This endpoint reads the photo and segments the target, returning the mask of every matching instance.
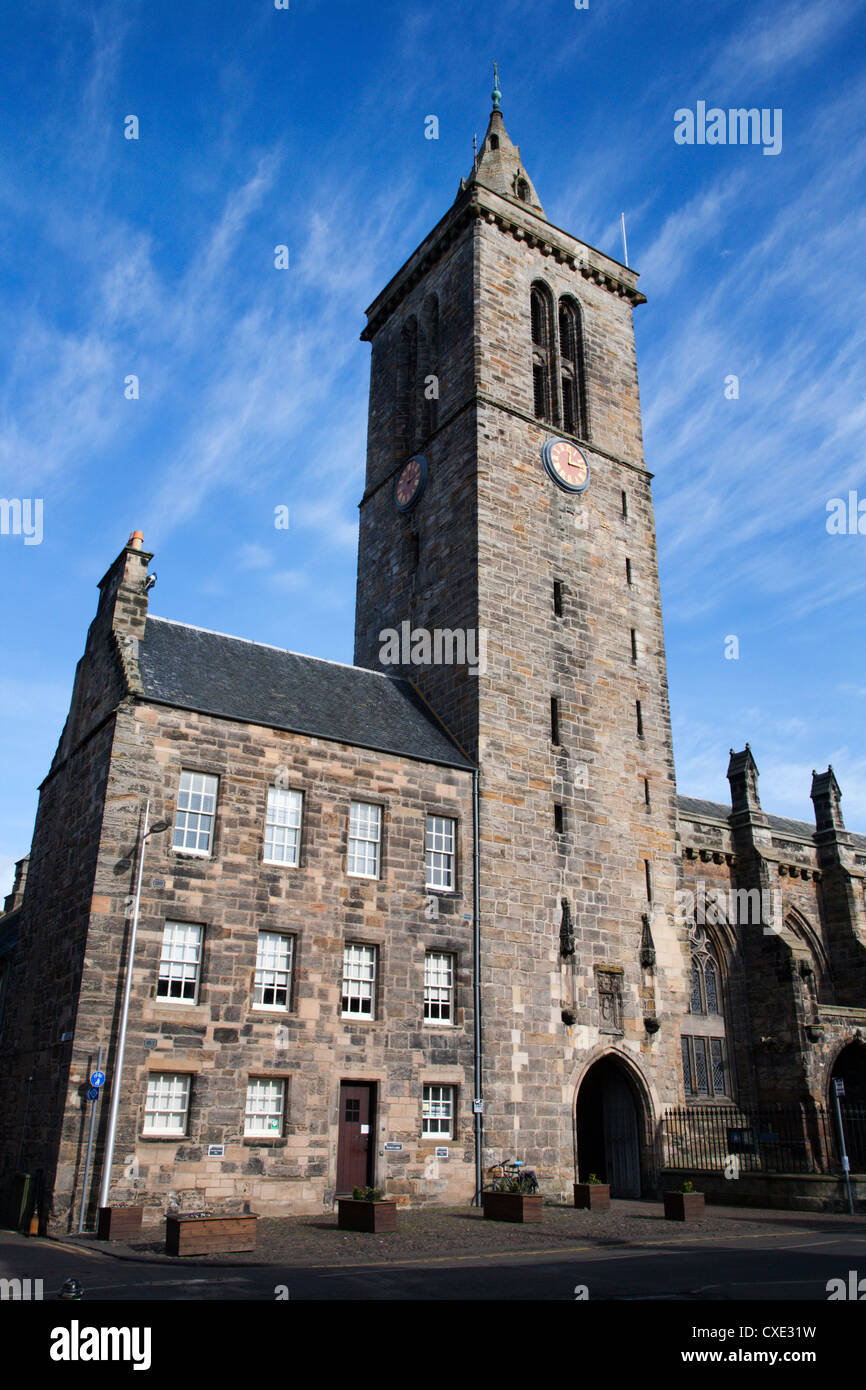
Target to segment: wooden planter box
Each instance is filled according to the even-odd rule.
[[[664,1204],[664,1214],[666,1219],[682,1221],[694,1221],[703,1219],[705,1212],[705,1195],[701,1192],[686,1193],[676,1192],[665,1192],[663,1196]]]
[[[97,1239],[109,1241],[127,1241],[140,1239],[143,1213],[143,1208],[139,1206],[129,1207],[99,1207],[98,1214]]]
[[[178,1256],[250,1251],[256,1249],[256,1229],[257,1215],[196,1217],[168,1216],[166,1222],[165,1253]]]
[[[608,1210],[610,1206],[610,1186],[606,1184],[573,1183],[575,1209]]]
[[[394,1231],[397,1224],[397,1201],[389,1199],[374,1201],[340,1198],[338,1202],[338,1225],[340,1229],[373,1233]]]
[[[484,1218],[495,1220],[519,1223],[540,1223],[542,1219],[542,1197],[538,1195],[525,1195],[517,1193],[507,1193],[488,1191],[481,1191]]]

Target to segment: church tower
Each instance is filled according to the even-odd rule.
[[[364,337],[372,346],[366,489],[361,503],[355,661],[407,675],[479,767],[481,943],[485,1163],[514,1156],[537,1168],[545,1191],[569,1191],[573,1175],[603,1174],[623,1196],[651,1185],[654,1131],[663,1105],[683,1101],[679,1022],[686,1009],[686,928],[676,925],[675,896],[680,874],[675,781],[650,476],[643,457],[632,310],[644,301],[634,272],[550,223],[520,154],[504,127],[497,80],[485,139],[453,205],[371,305]],[[471,855],[471,826],[462,827],[463,856]]]

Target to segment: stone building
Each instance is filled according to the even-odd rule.
[[[27,881],[0,922],[0,956],[5,962],[0,1183],[39,1170],[45,1211],[61,1229],[96,1206],[139,860],[146,853],[111,1196],[150,1208],[248,1203],[257,1211],[319,1211],[356,1183],[374,1182],[406,1201],[469,1202],[490,1164],[514,1156],[536,1168],[546,1195],[568,1195],[575,1175],[602,1174],[622,1196],[655,1191],[666,1163],[675,1164],[672,1123],[714,1106],[747,1150],[748,1117],[771,1103],[826,1109],[833,1076],[846,1078],[849,1102],[866,1101],[865,838],[845,831],[833,770],[813,777],[816,827],[764,814],[750,749],[730,758],[731,808],[676,795],[651,484],[643,454],[632,313],[643,301],[635,272],[551,224],[502,119],[496,90],[488,132],[452,206],[372,304],[363,336],[372,346],[366,485],[360,508],[355,667],[324,662],[150,616],[144,539],[136,532],[103,579],[62,739],[41,793]],[[94,1177],[83,1183],[89,1105],[83,1093],[101,1050],[108,1081],[96,1128]],[[816,1149],[816,1173],[835,1160]]]

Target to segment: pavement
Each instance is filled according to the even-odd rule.
[[[703,1247],[784,1237],[825,1235],[833,1240],[866,1240],[866,1216],[710,1206],[701,1222],[679,1223],[665,1220],[660,1202],[649,1200],[613,1200],[608,1212],[590,1212],[563,1205],[545,1204],[542,1223],[522,1225],[488,1220],[474,1207],[433,1207],[398,1210],[398,1230],[380,1235],[338,1230],[335,1214],[258,1219],[256,1251],[180,1258],[164,1255],[164,1227],[143,1227],[142,1240],[133,1244],[99,1241],[92,1235],[64,1235],[53,1242],[67,1249],[89,1249],[121,1260],[167,1262],[174,1267],[203,1266],[273,1266],[298,1268],[425,1263],[479,1258],[560,1256],[583,1251],[628,1247],[645,1249],[693,1244]]]
[[[72,1275],[84,1285],[86,1302],[149,1303],[148,1319],[174,1316],[167,1304],[182,1301],[214,1306],[226,1301],[267,1303],[400,1301],[572,1302],[591,1300],[597,1325],[600,1301],[631,1302],[664,1300],[671,1313],[686,1306],[758,1302],[787,1309],[790,1302],[811,1302],[810,1320],[822,1302],[837,1334],[841,1329],[838,1304],[829,1304],[830,1280],[849,1280],[852,1271],[866,1275],[866,1217],[713,1207],[699,1223],[666,1222],[658,1201],[614,1201],[606,1214],[547,1204],[542,1224],[515,1225],[487,1220],[473,1207],[401,1210],[396,1232],[380,1235],[340,1231],[332,1215],[260,1219],[255,1252],[179,1258],[165,1255],[160,1227],[145,1228],[142,1241],[129,1245],[69,1235],[52,1240],[0,1231],[0,1277],[43,1281],[42,1303],[16,1304],[22,1316],[34,1317],[42,1306],[47,1317],[63,1281]],[[711,1316],[706,1310],[691,1321]],[[790,1308],[782,1320],[794,1320]]]

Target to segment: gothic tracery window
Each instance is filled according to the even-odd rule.
[[[439,307],[436,295],[430,295],[425,302],[421,321],[420,366],[420,378],[416,387],[419,397],[419,412],[421,423],[421,438],[425,439],[436,430],[438,422],[439,375]]]
[[[690,934],[691,958],[691,996],[689,1014],[681,1040],[684,1080],[687,1097],[705,1099],[731,1096],[731,1090],[727,1067],[726,1029],[723,1007],[720,964],[714,948],[703,926],[695,925]]]
[[[552,308],[546,288],[535,284],[531,291],[531,321],[534,411],[537,419],[553,423],[552,398],[552,373],[553,359],[552,324]]]
[[[562,298],[559,303],[558,322],[559,332],[560,382],[562,405],[562,423],[564,431],[583,438],[587,437],[581,324],[579,309],[575,301],[570,298]]]
[[[416,426],[416,398],[418,355],[418,328],[417,319],[412,315],[402,327],[398,348],[398,427],[406,450],[414,449]]]

